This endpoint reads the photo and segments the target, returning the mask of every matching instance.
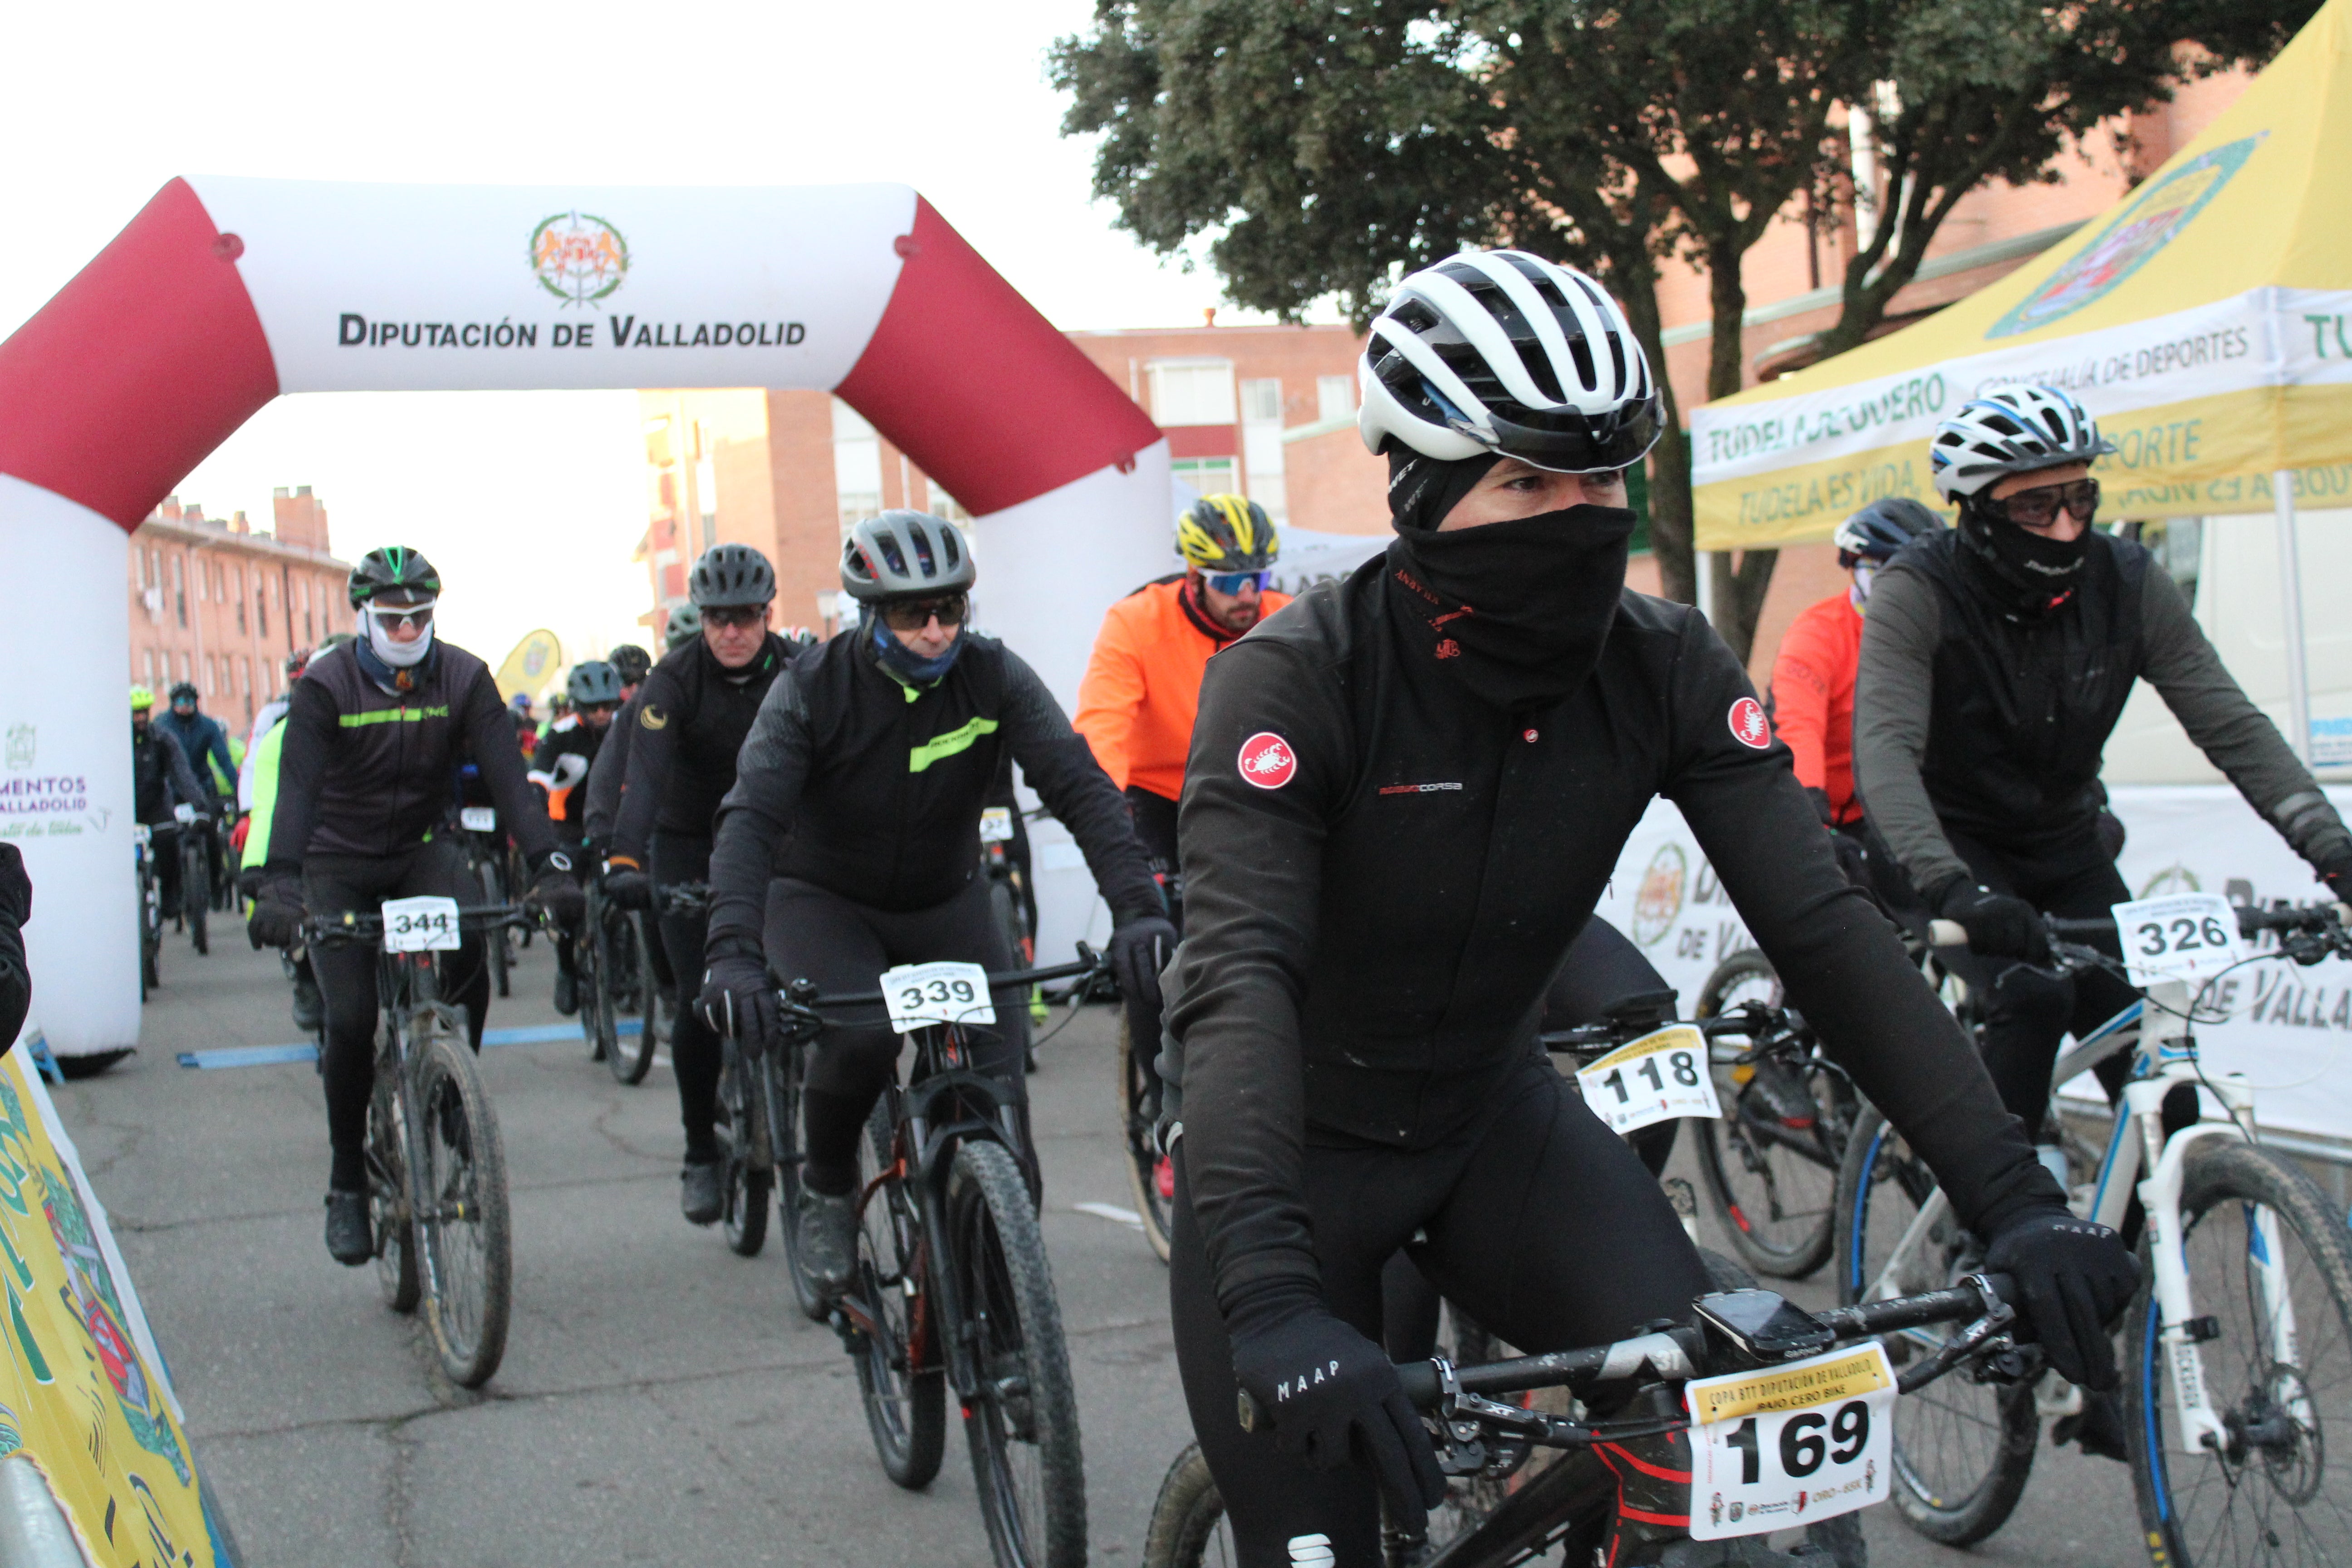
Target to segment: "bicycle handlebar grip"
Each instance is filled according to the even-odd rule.
[[[1945,919],[1934,919],[1928,924],[1930,945],[1940,947],[1966,947],[1969,942],[1967,931],[1959,922]]]
[[[1396,1369],[1401,1385],[1406,1397],[1417,1409],[1428,1409],[1435,1405],[1440,1396],[1441,1390],[1436,1365],[1433,1361],[1424,1360],[1399,1365]]]

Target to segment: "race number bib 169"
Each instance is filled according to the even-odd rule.
[[[1690,1414],[1693,1464],[1689,1527],[1694,1540],[1711,1540],[1762,1533],[1855,1510],[1887,1498],[1896,1382],[1883,1347],[1874,1342],[1756,1372],[1691,1382],[1685,1390]]]
[[[1696,1028],[1678,1024],[1654,1032],[1616,1049],[1576,1073],[1580,1091],[1587,1105],[1621,1136],[1665,1119],[1720,1117],[1720,1109],[1709,1071],[1707,1043]]]
[[[2196,892],[2116,904],[2112,910],[2132,984],[2146,985],[2164,977],[2199,982],[2242,960],[2235,910],[2223,896]]]
[[[384,901],[380,908],[384,923],[383,946],[390,952],[452,951],[460,945],[458,906],[454,899],[438,896],[420,896]]]
[[[878,980],[894,1029],[900,1034],[935,1024],[994,1024],[996,1018],[987,984],[986,972],[979,965],[966,963],[937,962],[923,964],[901,966],[884,972]]]

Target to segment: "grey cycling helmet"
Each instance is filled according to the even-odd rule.
[[[702,616],[699,608],[690,602],[672,607],[667,614],[665,628],[665,647],[667,651],[673,651],[699,637],[702,628]]]
[[[896,508],[856,525],[845,543],[841,570],[843,588],[854,598],[863,602],[940,595],[970,590],[977,576],[967,542],[953,524],[929,514]]]
[[[1890,560],[1915,537],[1937,531],[1942,526],[1937,515],[1917,500],[1901,497],[1890,497],[1870,503],[1842,522],[1833,535],[1841,567],[1850,569],[1861,561],[1882,563]]]
[[[641,683],[650,670],[652,660],[646,650],[637,645],[625,643],[615,647],[610,651],[609,659],[624,685]]]
[[[603,660],[587,660],[575,665],[569,673],[566,689],[567,695],[575,707],[596,704],[618,704],[621,700],[621,677],[612,663]]]
[[[689,581],[689,599],[699,608],[765,605],[772,601],[775,592],[775,575],[770,561],[759,551],[746,544],[729,542],[717,545],[705,552],[693,566]]]
[[[2100,434],[2095,420],[2069,393],[2053,386],[2023,385],[2003,388],[1969,401],[1938,424],[1931,439],[1931,476],[1937,493],[1948,500],[1977,495],[2004,476],[2078,462],[2087,463],[2116,449]]]

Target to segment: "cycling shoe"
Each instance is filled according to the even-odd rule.
[[[354,1268],[369,1261],[375,1256],[365,1193],[331,1190],[325,1201],[327,1211],[325,1238],[328,1250],[337,1262]]]

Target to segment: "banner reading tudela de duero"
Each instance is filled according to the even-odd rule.
[[[285,389],[635,387],[655,385],[832,386],[848,374],[887,302],[914,216],[914,194],[902,185],[844,186],[791,192],[563,187],[443,189],[205,178],[199,185],[207,210],[236,249]],[[843,251],[871,255],[871,267],[844,267]]]

